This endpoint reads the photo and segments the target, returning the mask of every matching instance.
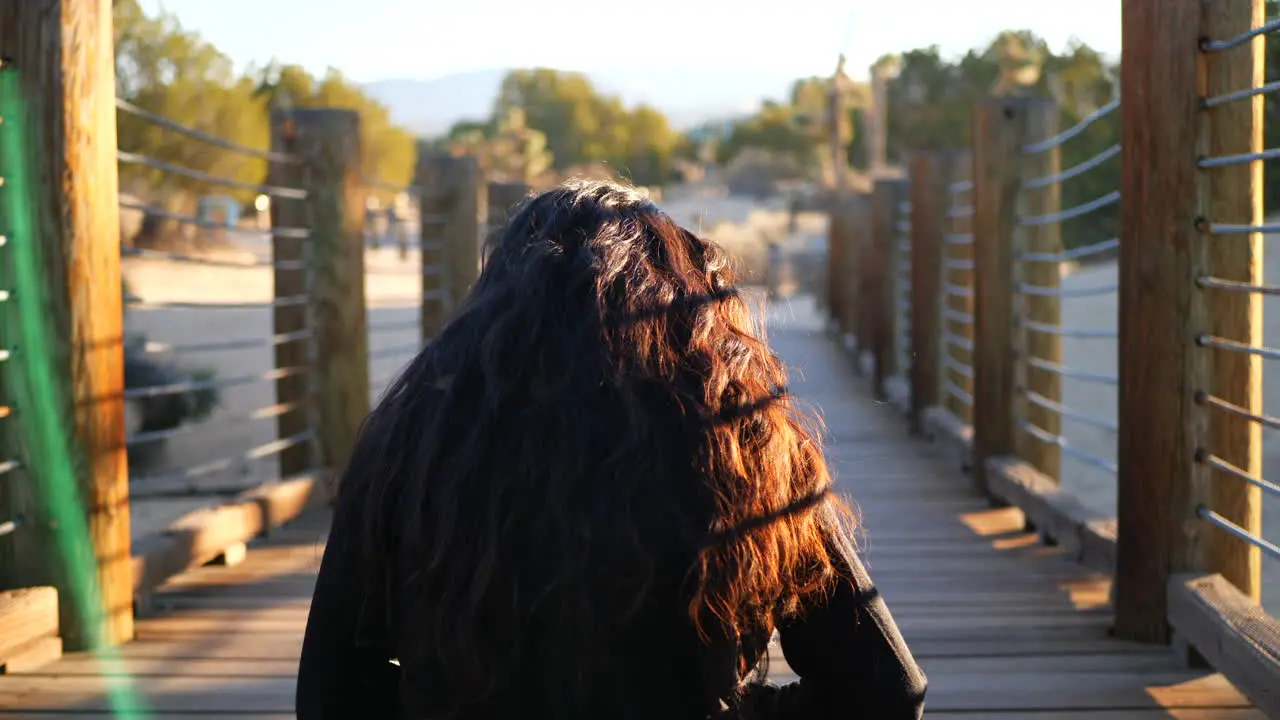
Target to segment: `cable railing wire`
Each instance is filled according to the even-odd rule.
[[[253,148],[218,137],[176,122],[141,108],[117,96],[115,102],[117,109],[196,140],[226,150],[276,163],[289,164],[299,164],[298,158],[290,155]]]
[[[1267,34],[1280,28],[1280,18],[1276,18],[1246,32],[1226,40],[1202,39],[1199,44],[1202,51],[1207,52],[1220,52],[1240,46],[1261,35]]]
[[[193,180],[216,186],[249,191],[280,199],[304,200],[308,196],[305,190],[252,183],[231,179],[184,167],[136,153],[121,151],[117,151],[117,161],[127,164],[139,165],[181,176]]]
[[[1045,176],[1022,182],[1022,189],[1043,189],[1077,177],[1099,166],[1120,154],[1121,148],[1119,144],[1115,144],[1091,157],[1067,169],[1052,175]]]
[[[1081,134],[1097,121],[1118,109],[1120,105],[1120,100],[1116,99],[1104,105],[1080,120],[1077,124],[1046,139],[1023,147],[1022,152],[1028,154],[1034,154],[1041,153],[1062,145],[1067,141]]]

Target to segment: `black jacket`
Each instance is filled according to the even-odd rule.
[[[825,602],[814,603],[797,618],[779,623],[782,654],[800,680],[779,687],[769,684],[750,685],[737,709],[717,711],[718,699],[732,695],[739,682],[736,670],[737,645],[699,642],[679,601],[642,610],[633,628],[617,641],[613,658],[593,670],[593,677],[606,678],[578,717],[605,720],[696,720],[739,718],[749,720],[855,718],[882,720],[915,720],[923,714],[926,680],[907,648],[885,604],[846,538],[833,538],[837,557],[842,559],[841,580]],[[313,598],[300,663],[296,702],[300,720],[432,718],[449,708],[449,692],[427,658],[415,659],[411,651],[423,642],[404,636],[403,629],[385,627],[384,594],[377,592],[378,580],[360,553],[355,535],[364,501],[359,488],[345,488],[338,503]],[[546,687],[532,678],[524,687],[509,688],[484,707],[469,708],[453,720],[549,720],[563,717]],[[750,639],[763,655],[768,637]],[[546,667],[529,676],[547,678]]]

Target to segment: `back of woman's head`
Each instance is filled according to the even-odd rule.
[[[791,612],[800,598],[824,587],[832,572],[822,529],[832,515],[816,512],[829,482],[817,437],[785,393],[785,371],[764,342],[722,250],[682,228],[634,189],[601,182],[573,181],[527,200],[494,238],[479,279],[449,325],[391,387],[369,420],[348,474],[368,477],[380,499],[367,524],[376,552],[392,554],[416,602],[404,621],[419,629],[462,701],[489,693],[532,662],[589,669],[596,655],[620,650],[610,644],[654,598],[666,597],[705,640],[768,633],[777,614]],[[744,648],[740,670],[755,661]]]

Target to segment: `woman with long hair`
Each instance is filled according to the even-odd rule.
[[[634,189],[608,183],[573,181],[526,201],[494,239],[480,276],[454,318],[397,378],[367,419],[343,475],[308,622],[297,685],[299,718],[377,718],[673,720],[720,718],[919,718],[926,683],[852,548],[850,511],[833,493],[815,424],[787,394],[784,368],[763,340],[721,249],[684,229]],[[766,651],[775,631],[798,682],[776,688],[764,680]]]

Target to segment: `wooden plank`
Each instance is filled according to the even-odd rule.
[[[49,647],[48,641],[56,641],[57,650],[60,654],[58,594],[54,587],[36,587],[0,592],[0,673],[15,671],[20,666],[30,667],[33,649],[38,654],[40,650]]]
[[[133,593],[146,594],[174,576],[213,559],[229,546],[247,541],[299,516],[312,504],[319,475],[309,475],[265,484],[243,493],[231,502],[194,511],[173,522],[162,535],[142,538],[133,557]]]
[[[1176,575],[1169,583],[1169,622],[1215,668],[1222,672],[1261,709],[1273,717],[1280,717],[1280,621],[1270,615],[1254,600],[1221,575]]]
[[[1073,554],[1074,558],[1085,566],[1110,572],[1115,568],[1115,537],[1103,534],[1100,529],[1105,526],[1092,522],[1100,519],[1072,495],[1061,490],[1057,482],[1028,463],[1014,457],[997,457],[987,460],[988,487],[994,495],[1021,509],[1038,530]]]

